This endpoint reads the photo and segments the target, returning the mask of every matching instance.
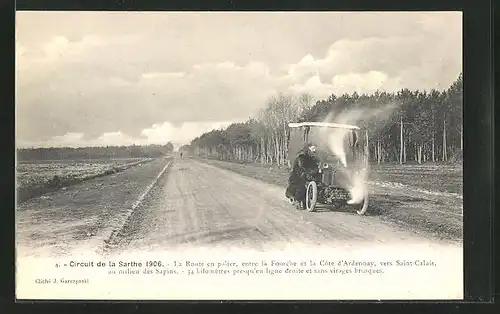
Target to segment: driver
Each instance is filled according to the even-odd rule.
[[[291,172],[289,177],[288,184],[285,194],[286,197],[294,201],[295,205],[299,206],[305,201],[306,191],[306,182],[311,181],[321,181],[321,174],[319,171],[319,160],[316,156],[316,145],[313,143],[309,143],[299,152],[296,158]]]

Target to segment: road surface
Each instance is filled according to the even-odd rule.
[[[284,197],[283,188],[191,159],[178,159],[165,158],[146,163],[120,173],[88,181],[29,201],[18,206],[16,217],[16,231],[17,251],[18,255],[58,256],[70,254],[83,250],[91,250],[99,253],[153,251],[202,246],[250,248],[260,250],[275,249],[291,245],[304,245],[308,246],[333,245],[354,246],[358,243],[421,243],[427,239],[372,216],[359,216],[353,211],[322,211],[310,213],[294,209]]]

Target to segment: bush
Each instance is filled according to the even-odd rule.
[[[462,164],[463,162],[463,151],[461,150],[457,152],[450,158],[450,163],[457,164]]]

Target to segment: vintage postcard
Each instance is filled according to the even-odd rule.
[[[412,300],[463,299],[463,217],[462,14],[458,12],[107,12],[17,11],[16,20],[16,295],[17,299],[172,300]]]

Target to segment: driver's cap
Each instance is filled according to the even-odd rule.
[[[310,150],[314,152],[316,151],[316,147],[315,143],[309,143],[308,146]]]

